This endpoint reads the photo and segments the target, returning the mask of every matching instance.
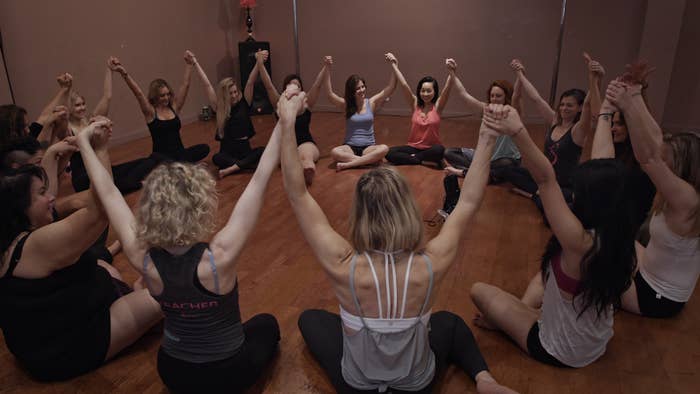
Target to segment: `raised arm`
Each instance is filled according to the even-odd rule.
[[[333,62],[332,56],[324,56],[324,65],[327,69],[325,76],[325,83],[326,93],[328,98],[330,102],[341,110],[345,110],[346,103],[344,98],[340,96],[333,92],[332,88],[331,79],[331,69]]]
[[[392,71],[390,77],[390,79],[386,87],[376,94],[370,98],[370,104],[373,112],[381,108],[386,101],[393,93],[397,84],[396,74]],[[397,62],[396,58],[390,52],[385,55],[385,60],[391,64]]]
[[[112,69],[113,65],[110,58],[107,63],[108,66],[106,70],[104,79],[103,84],[103,95],[98,103],[95,108],[94,113],[95,115],[106,116],[108,114],[113,91],[112,86],[113,86],[112,79],[112,72],[117,70]]]
[[[47,148],[41,161],[41,167],[45,170],[47,177],[47,192],[55,196],[58,194],[58,179],[60,174],[65,170],[65,166],[71,155],[78,150],[77,146],[75,144],[75,137],[71,137],[52,145]]]
[[[600,63],[591,59],[590,55],[584,52],[584,58],[586,62],[588,71],[588,92],[586,96],[579,121],[574,126],[572,132],[572,138],[576,144],[582,147],[585,146],[588,135],[590,134],[593,122],[600,110],[601,101],[599,92],[601,80],[605,73],[604,69]]]
[[[86,202],[86,206],[64,219],[42,227],[33,232],[31,237],[27,241],[24,253],[29,260],[42,262],[41,269],[48,273],[72,265],[97,239],[109,223],[92,187]],[[93,139],[101,165],[107,169],[110,165],[107,150],[107,138]]]
[[[556,117],[556,113],[542,97],[532,83],[527,78],[524,73],[525,68],[519,59],[514,59],[511,63],[511,67],[514,71],[516,75],[516,78],[520,80],[524,94],[534,102],[537,109],[540,114],[544,119],[546,124],[549,125],[554,124]]]
[[[306,93],[307,105],[308,109],[312,109],[318,99],[322,85],[325,83],[325,78],[329,70],[328,66],[324,63],[312,86]]]
[[[394,62],[390,62],[396,80],[399,87],[403,94],[406,99],[407,103],[411,106],[411,110],[414,111],[417,105],[417,97],[413,93],[404,76],[400,70],[398,66],[398,61],[394,55]],[[394,54],[388,54],[392,56]]]
[[[524,107],[522,91],[523,87],[520,78],[516,76],[513,88],[513,92],[511,98],[511,105],[520,114],[521,118],[525,116],[524,113]]]
[[[617,110],[606,98],[602,104],[597,119],[597,124],[592,144],[591,153],[591,159],[615,158],[615,154],[614,143],[611,129],[613,116]]]
[[[155,117],[155,110],[146,97],[137,83],[129,74],[125,68],[116,57],[111,57],[110,60],[111,67],[113,67],[116,72],[120,73],[128,87],[132,92],[137,101],[147,123],[152,121]]]
[[[256,53],[256,66],[254,66],[249,75],[243,93],[245,99],[248,104],[249,105],[253,104],[252,103],[254,91],[254,86],[258,76],[259,72],[257,65],[257,60],[258,56]]]
[[[436,111],[441,114],[448,101],[454,82],[455,74],[457,65],[454,59],[449,58],[445,60],[448,71],[448,76],[446,81],[442,92],[437,101],[436,106]]]
[[[244,191],[239,198],[226,225],[217,233],[210,244],[211,249],[219,268],[230,272],[234,269],[237,258],[253,231],[258,220],[268,182],[272,173],[279,165],[281,128],[286,127],[291,127],[293,133],[294,125],[294,118],[292,118],[291,123],[280,120],[275,127],[258,165],[256,170]]]
[[[512,107],[490,104],[484,115],[486,125],[503,134],[510,135],[513,139],[522,155],[523,165],[528,169],[539,188],[539,192],[550,227],[563,248],[568,252],[583,254],[590,248],[590,240],[580,222],[568,206],[557,182],[554,170],[549,161],[533,141],[529,135],[516,111]]]
[[[259,51],[255,54],[256,62],[255,68],[257,69],[259,74],[267,93],[269,99],[275,109],[280,96],[279,92],[276,89],[264,65],[267,60],[269,56],[269,52],[266,50],[262,50],[264,51]]]
[[[173,108],[178,114],[184,106],[188,93],[194,64],[196,60],[194,55],[190,50],[186,50],[183,56],[185,62],[185,66],[182,85],[178,89],[176,94],[173,100]]]
[[[58,106],[68,106],[68,102],[72,86],[72,78],[71,74],[65,73],[58,76],[56,79],[59,85],[59,90],[55,96],[51,99],[43,109],[36,121],[39,125],[45,126],[50,123],[52,123],[55,119],[54,109]]]
[[[467,172],[457,205],[445,222],[439,234],[426,245],[426,252],[432,256],[435,264],[451,264],[456,256],[463,231],[468,225],[480,206],[489,175],[490,161],[495,144],[496,134],[485,126],[483,120],[479,132],[479,137],[473,160]]]
[[[208,100],[211,107],[214,111],[217,111],[217,96],[215,90],[203,69],[194,55],[192,55],[193,63],[193,67],[196,73],[203,85]]]
[[[290,101],[283,94],[278,105],[283,109],[281,114],[286,126],[282,130],[282,140],[281,155],[283,179],[289,200],[302,232],[318,259],[327,271],[332,273],[337,263],[352,252],[350,244],[333,229],[322,209],[307,190],[297,148],[293,125],[294,123],[293,117],[296,112],[298,104],[294,102],[295,98]]]
[[[455,74],[453,78],[454,80],[455,88],[460,97],[466,102],[468,107],[472,110],[481,114],[483,111],[483,109],[486,104],[482,102],[470,95],[464,87],[460,79]]]
[[[665,210],[667,217],[673,216],[678,223],[686,222],[691,212],[695,211],[700,203],[698,194],[692,185],[674,174],[663,159],[662,152],[663,141],[657,138],[661,133],[661,129],[649,112],[641,93],[641,85],[631,86],[618,81],[612,81],[609,86],[605,97],[621,109],[624,115],[629,135],[635,155],[643,170],[647,173],[659,192],[667,203]]]

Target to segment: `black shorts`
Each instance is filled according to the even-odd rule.
[[[542,363],[562,368],[571,368],[571,367],[561,362],[545,350],[540,341],[539,334],[539,323],[535,322],[528,333],[527,342],[527,349],[530,357]]]
[[[363,155],[363,151],[373,145],[359,146],[348,145],[356,156],[361,156]]]
[[[664,297],[656,292],[645,280],[639,271],[638,271],[634,279],[636,288],[638,305],[642,316],[657,318],[666,318],[674,316],[680,312],[684,306],[686,302],[676,302]]]

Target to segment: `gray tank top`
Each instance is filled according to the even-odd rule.
[[[432,263],[426,255],[421,254],[429,271],[429,285],[425,300],[417,317],[404,318],[409,275],[414,255],[410,254],[403,287],[403,297],[400,313],[397,292],[397,276],[393,254],[383,252],[385,257],[386,292],[388,296],[386,313],[383,314],[379,281],[369,254],[365,253],[374,278],[379,306],[379,318],[366,318],[355,291],[354,278],[357,256],[353,256],[350,267],[350,288],[354,303],[360,315],[355,316],[341,308],[341,316],[344,325],[358,329],[355,334],[348,334],[343,328],[343,354],[341,365],[343,378],[352,387],[362,390],[377,390],[384,393],[388,388],[400,390],[415,391],[425,388],[432,380],[435,373],[435,357],[430,347],[428,334],[430,311],[424,313],[433,287],[433,278]],[[353,327],[353,322],[360,322],[359,327]]]

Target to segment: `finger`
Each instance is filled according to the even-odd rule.
[[[587,63],[591,63],[592,61],[592,59],[588,53],[584,51],[583,54],[583,56]]]

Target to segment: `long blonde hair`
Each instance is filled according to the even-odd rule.
[[[217,109],[216,113],[217,127],[216,133],[219,138],[223,138],[225,124],[230,115],[231,107],[230,88],[236,84],[235,79],[228,77],[219,82],[217,90]]]
[[[673,156],[670,168],[675,175],[687,182],[695,189],[696,193],[700,194],[700,134],[696,132],[683,132],[672,134],[664,134],[663,139],[664,143],[670,148]],[[694,218],[693,233],[700,236],[700,205],[697,205],[691,214]],[[660,213],[666,207],[666,201],[659,192],[657,194],[653,209],[654,214]]]
[[[372,170],[361,176],[357,183],[350,218],[350,242],[358,253],[374,250],[387,251],[415,251],[420,247],[423,240],[423,229],[421,216],[410,189],[402,176],[394,170],[388,167],[382,167]]]
[[[187,163],[172,162],[158,166],[146,177],[136,213],[136,237],[147,246],[169,247],[190,245],[208,238],[215,228],[218,200],[216,190],[216,183],[208,171],[201,166]]]

